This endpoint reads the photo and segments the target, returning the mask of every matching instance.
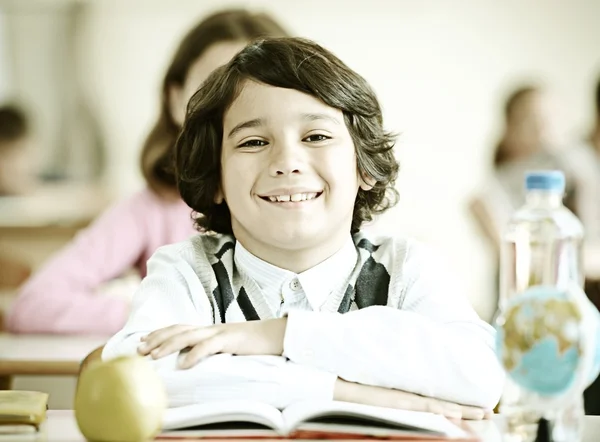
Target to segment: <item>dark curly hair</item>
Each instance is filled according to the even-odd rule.
[[[363,224],[396,204],[399,195],[394,186],[400,168],[393,152],[396,136],[384,130],[381,108],[375,94],[365,79],[352,70],[328,50],[309,40],[298,38],[268,38],[252,42],[227,64],[214,72],[190,100],[184,125],[175,146],[177,184],[181,197],[197,213],[196,224],[198,230],[228,234],[232,234],[231,217],[226,202],[215,204],[215,197],[221,184],[221,157],[224,114],[242,90],[245,81],[250,80],[276,87],[292,89],[314,96],[326,104],[343,112],[345,122],[354,143],[359,173],[376,181],[372,189],[367,191],[359,189],[355,203],[351,228],[351,234],[358,232]]]

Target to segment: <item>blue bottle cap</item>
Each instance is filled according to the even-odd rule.
[[[526,190],[543,190],[564,193],[565,189],[565,177],[563,172],[558,170],[549,170],[547,171],[534,171],[526,173],[525,182]]]

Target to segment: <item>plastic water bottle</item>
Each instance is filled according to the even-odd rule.
[[[565,177],[561,171],[538,171],[527,173],[525,179],[525,203],[512,217],[503,236],[500,266],[500,294],[498,310],[497,325],[501,323],[507,304],[514,297],[534,286],[567,287],[574,284],[583,288],[585,275],[582,261],[584,232],[583,226],[576,216],[563,205],[563,197],[565,189]],[[505,441],[516,442],[535,441],[539,422],[544,417],[542,412],[532,404],[540,400],[535,394],[522,388],[508,377],[498,411],[505,417],[507,425]],[[554,415],[555,420],[552,424],[553,441],[558,442],[580,442],[584,415],[583,395],[579,394]]]

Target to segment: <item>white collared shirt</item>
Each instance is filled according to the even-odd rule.
[[[324,304],[335,288],[341,285],[346,281],[356,265],[357,259],[356,249],[351,237],[349,236],[343,247],[333,255],[316,266],[298,274],[275,266],[257,257],[246,250],[240,242],[236,242],[234,258],[236,266],[243,271],[256,282],[262,291],[272,311],[278,312],[277,316],[281,317],[286,315],[292,310],[304,310],[321,311]]]
[[[298,400],[315,399],[332,399],[337,378],[363,384],[406,391],[459,403],[493,408],[499,398],[504,377],[494,351],[494,329],[477,316],[451,272],[427,247],[415,241],[393,237],[372,238],[361,232],[350,239],[337,253],[308,271],[297,274],[275,267],[253,256],[231,237],[199,235],[189,240],[159,249],[148,263],[148,274],[135,295],[128,323],[104,346],[103,359],[136,353],[141,337],[155,330],[177,324],[192,324],[202,327],[217,323],[273,318],[288,314],[282,356],[235,356],[222,354],[207,358],[189,370],[177,370],[177,354],[153,362],[166,385],[171,406],[227,399],[255,399],[282,408]]]

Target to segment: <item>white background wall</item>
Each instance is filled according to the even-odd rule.
[[[13,37],[0,19],[0,99],[11,98],[13,86],[27,80],[40,80],[28,96],[43,110],[55,99],[57,91],[46,89],[56,71],[41,73],[33,67],[42,65],[60,34],[50,32],[47,17],[36,17],[40,10],[80,1],[89,4],[79,24],[79,63],[84,91],[97,114],[108,146],[109,168],[105,181],[117,196],[124,196],[143,185],[138,169],[139,149],[157,111],[159,83],[170,57],[181,36],[206,13],[225,6],[249,6],[270,11],[295,34],[318,40],[369,80],[380,96],[388,128],[402,134],[396,149],[402,166],[398,187],[401,194],[401,204],[380,219],[376,227],[415,236],[438,247],[466,285],[466,293],[482,317],[489,319],[494,308],[492,295],[493,259],[466,210],[468,200],[488,175],[491,151],[499,130],[499,115],[504,92],[518,79],[540,78],[553,89],[558,112],[557,129],[565,138],[581,136],[589,126],[592,113],[591,93],[600,71],[600,0],[302,0],[260,0],[237,2],[222,0],[0,0],[0,4],[31,8],[20,20],[28,26],[12,30],[28,36],[17,49],[27,53],[19,66],[9,66],[5,39]],[[51,392],[51,408],[71,408],[75,382],[71,379],[17,378],[15,387]]]
[[[387,127],[402,134],[397,149],[402,168],[398,185],[402,202],[380,220],[381,227],[421,238],[439,247],[448,257],[454,269],[465,281],[469,298],[481,315],[487,319],[493,311],[492,286],[492,258],[465,209],[469,198],[488,174],[492,146],[499,130],[499,114],[504,92],[518,79],[541,79],[553,89],[559,114],[557,129],[566,136],[578,136],[586,131],[591,118],[593,82],[600,73],[600,1],[596,0],[513,0],[507,1],[483,0],[355,1],[341,0],[259,0],[243,2],[216,0],[93,0],[85,17],[80,42],[86,84],[85,89],[97,110],[110,149],[107,182],[118,194],[126,194],[143,185],[137,167],[139,147],[157,112],[159,83],[169,58],[183,33],[206,13],[220,7],[246,5],[270,11],[295,34],[314,39],[329,48],[370,81],[383,103]]]

